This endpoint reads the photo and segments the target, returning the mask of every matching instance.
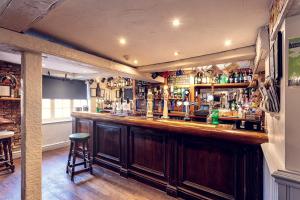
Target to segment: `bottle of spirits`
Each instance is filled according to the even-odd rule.
[[[229,83],[233,83],[234,81],[233,73],[231,73],[229,77]]]
[[[207,78],[202,72],[201,78],[202,76],[202,84],[207,84]]]
[[[250,68],[249,70],[248,74],[249,72],[248,77],[248,81],[251,82],[253,77],[252,72],[252,70]]]
[[[235,72],[234,77],[234,83],[239,83],[239,76],[237,72]]]
[[[240,71],[239,74],[239,78],[241,83],[245,82],[244,81],[244,77],[242,71]]]
[[[246,71],[245,70],[243,76],[244,82],[248,82],[248,72]]]
[[[198,84],[201,84],[202,83],[202,79],[200,73],[198,73]]]

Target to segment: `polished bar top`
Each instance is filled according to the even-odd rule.
[[[116,123],[125,125],[145,127],[149,128],[158,129],[170,132],[184,134],[188,134],[192,135],[226,140],[247,144],[260,144],[268,142],[268,138],[267,134],[260,132],[232,129],[232,125],[225,125],[223,124],[215,125],[198,122],[189,122],[177,120],[163,119],[156,119],[140,117],[128,116],[124,117],[122,116],[118,116],[107,113],[78,112],[73,112],[71,117],[103,121]]]

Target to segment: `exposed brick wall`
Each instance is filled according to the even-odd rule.
[[[0,101],[0,116],[6,119],[8,119],[14,122],[13,124],[4,125],[0,125],[0,130],[10,130],[15,132],[14,138],[13,141],[13,149],[15,150],[19,150],[20,148],[21,140],[20,142],[21,136],[21,127],[20,129],[21,121],[21,112],[20,101]],[[18,82],[17,87],[21,86],[20,85],[21,71],[21,66],[19,65],[4,62],[0,61],[0,75],[4,75],[8,73],[14,75],[17,79]]]

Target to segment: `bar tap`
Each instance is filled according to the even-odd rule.
[[[146,117],[149,118],[153,118],[153,96],[152,91],[149,87],[147,97],[147,112]]]
[[[164,91],[163,95],[164,99],[163,114],[162,118],[167,119],[169,118],[168,113],[168,100],[169,94],[168,89],[168,85],[164,85]]]

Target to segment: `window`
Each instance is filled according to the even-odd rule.
[[[49,99],[43,99],[42,102],[42,118],[43,120],[47,119],[51,119],[51,100]]]
[[[77,99],[73,100],[69,99],[42,99],[42,117],[43,121],[47,123],[52,122],[70,120],[71,118],[71,113],[73,110],[74,112],[76,107],[79,107],[88,106],[88,101],[85,99]]]
[[[75,111],[76,106],[77,107],[81,107],[89,105],[88,104],[87,100],[83,100],[77,99],[75,100],[73,100],[73,110]]]
[[[55,99],[54,102],[55,109],[54,110],[54,118],[69,118],[71,114],[71,100],[67,99]]]

